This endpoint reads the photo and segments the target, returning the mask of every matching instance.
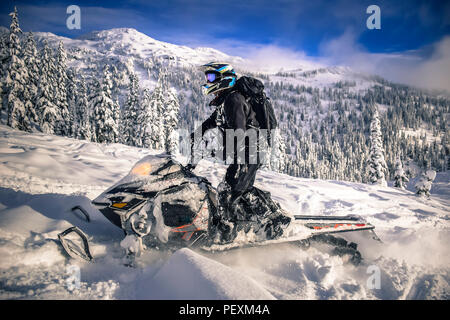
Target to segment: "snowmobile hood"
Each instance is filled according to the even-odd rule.
[[[138,191],[145,192],[156,192],[163,189],[180,183],[187,178],[182,165],[168,155],[164,154],[160,155],[150,155],[145,157],[136,163],[125,177],[109,188],[93,201],[93,203],[102,203],[105,195],[122,192],[134,192]]]
[[[132,209],[141,205],[146,201],[154,198],[160,191],[189,182],[194,182],[197,184],[206,181],[185,170],[181,164],[167,154],[146,156],[135,164],[126,176],[105,191],[92,201],[92,204],[117,226],[121,227],[119,216],[125,215]]]

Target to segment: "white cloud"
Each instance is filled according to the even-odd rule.
[[[361,45],[357,43],[357,36],[352,30],[348,30],[340,36],[321,44],[318,57],[307,56],[305,52],[272,44],[263,45],[229,39],[223,40],[216,40],[204,39],[190,43],[191,46],[200,46],[213,47],[229,55],[243,57],[246,61],[241,65],[236,65],[242,69],[258,70],[268,72],[276,72],[282,70],[289,70],[300,69],[305,70],[336,65],[347,66],[357,71],[369,74],[375,74],[393,82],[402,83],[422,88],[444,90],[450,91],[450,37],[446,37],[429,46],[409,51],[390,53],[371,53]]]
[[[350,31],[346,31],[342,36],[327,42],[321,44],[321,51],[322,61],[329,65],[345,65],[350,67],[355,70],[367,73],[379,75],[391,81],[407,84],[423,88],[445,90],[450,91],[450,37],[445,37],[428,48],[419,48],[418,50],[387,54],[371,53],[356,42],[356,37],[354,33]]]
[[[287,70],[301,69],[306,70],[324,67],[317,58],[307,56],[305,52],[283,47],[276,44],[258,44],[230,39],[224,39],[211,41],[207,39],[193,41],[191,38],[191,42],[187,44],[192,47],[212,47],[231,56],[238,56],[246,59],[242,63],[235,65],[243,70],[255,70],[263,72],[275,72]]]
[[[316,59],[309,57],[303,52],[281,47],[276,45],[264,45],[266,46],[252,47],[248,48],[247,53],[245,57],[248,61],[248,65],[253,69],[264,71],[274,72],[286,70],[292,70],[297,69],[306,70],[316,68],[320,68],[321,66]]]
[[[445,89],[450,92],[450,37],[447,36],[433,46],[434,48],[433,53],[429,59],[424,59],[414,68],[409,76],[409,80],[414,84],[423,87],[435,88],[440,89]],[[406,71],[406,75],[408,75],[407,69]]]

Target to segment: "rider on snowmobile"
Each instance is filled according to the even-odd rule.
[[[245,131],[251,128],[258,128],[259,126],[255,116],[255,112],[242,94],[238,91],[233,89],[238,77],[230,64],[211,62],[202,66],[202,70],[205,74],[207,82],[203,87],[204,94],[214,94],[215,98],[211,101],[209,105],[217,107],[212,115],[202,123],[195,133],[191,133],[191,142],[193,146],[196,139],[203,136],[207,130],[219,127],[223,132],[230,129],[235,130],[241,129]],[[218,185],[218,214],[220,218],[218,222],[218,229],[221,233],[222,237],[226,239],[232,228],[229,223],[236,219],[235,212],[235,207],[239,199],[244,193],[252,188],[254,183],[257,171],[261,164],[260,158],[256,156],[256,161],[249,161],[250,145],[250,139],[245,139],[245,134],[234,138],[233,162],[228,166],[224,180]],[[245,158],[238,160],[237,146],[244,146]],[[224,160],[228,154],[226,150],[227,143],[225,134],[223,134]],[[194,168],[193,163],[190,168]]]

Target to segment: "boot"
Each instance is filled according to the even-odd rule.
[[[216,214],[213,218],[213,222],[215,227],[216,236],[221,243],[228,243],[233,241],[236,236],[236,228],[234,216],[233,212],[234,210],[233,206],[231,202],[231,188],[226,182],[222,182],[218,187],[218,205]]]

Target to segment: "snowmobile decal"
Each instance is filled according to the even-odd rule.
[[[113,204],[112,205],[112,206],[117,208],[121,209],[127,205],[127,203],[115,203]]]
[[[307,227],[315,230],[332,229],[345,229],[347,227],[357,228],[365,227],[370,228],[368,227],[373,228],[373,226],[369,226],[365,224],[351,224],[347,223],[347,224],[338,223],[338,224],[331,225],[317,224],[305,224]]]
[[[126,211],[131,210],[138,206],[147,200],[143,199],[134,198],[128,202],[120,202],[114,203],[110,206],[113,207],[115,209],[124,210]]]

